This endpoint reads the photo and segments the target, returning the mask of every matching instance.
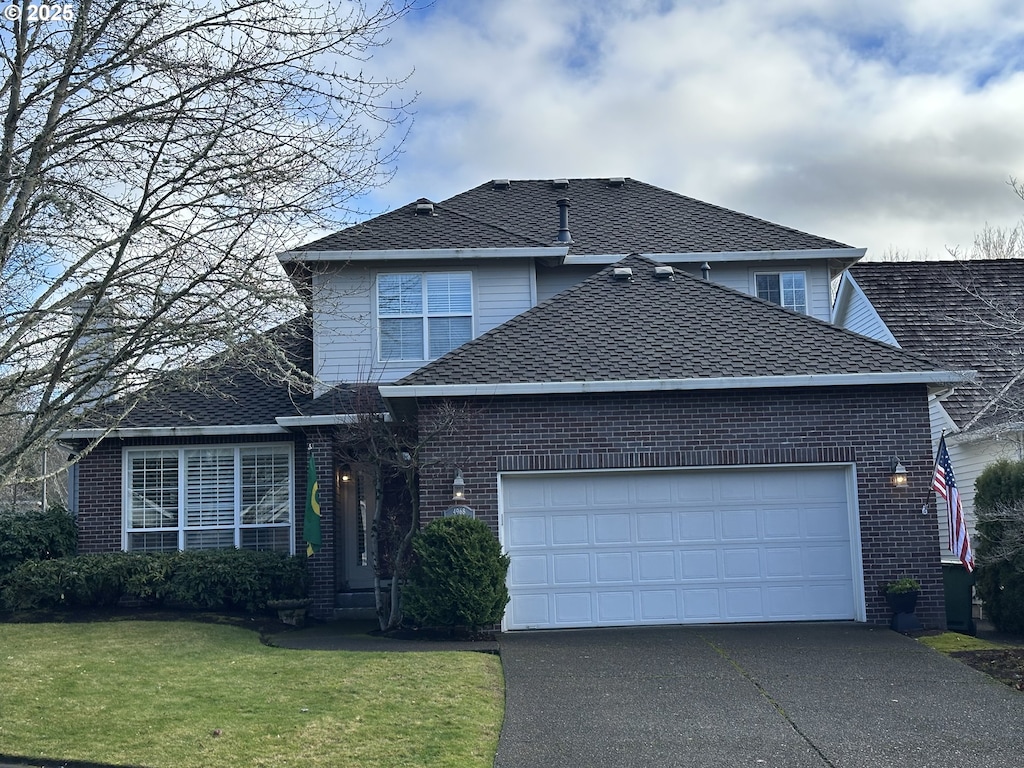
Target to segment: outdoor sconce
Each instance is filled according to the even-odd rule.
[[[351,471],[349,466],[345,465],[340,468],[340,475],[339,475],[341,483],[346,483],[350,482],[351,478]]]
[[[453,487],[452,500],[458,502],[465,501],[465,483],[461,469],[457,469],[453,483]]]
[[[906,487],[908,480],[908,474],[906,469],[899,458],[894,457],[892,461],[891,470],[891,483],[894,488],[902,488]]]

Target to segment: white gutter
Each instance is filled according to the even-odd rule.
[[[492,259],[563,257],[568,253],[568,245],[549,246],[490,248],[417,249],[395,250],[356,250],[288,251],[277,256],[282,263],[293,262],[370,261],[396,261]]]
[[[734,261],[784,261],[829,259],[858,260],[866,254],[866,248],[785,250],[773,251],[709,252],[663,253],[640,253],[652,260],[668,264],[675,263],[699,263],[707,261],[713,265],[717,262]],[[614,263],[631,254],[615,254],[587,255],[567,255],[564,260],[564,265],[606,265]]]
[[[365,415],[346,413],[344,414],[336,414],[309,416],[299,416],[277,417],[276,422],[282,427],[290,428],[324,426],[348,425],[357,423]],[[372,415],[386,421],[391,421],[390,413],[378,413]]]
[[[483,384],[403,385],[381,385],[378,390],[384,399],[395,398],[562,394],[574,394],[735,389],[897,385],[906,384],[941,384],[960,383],[973,380],[977,372],[971,371],[921,371],[917,372],[733,377],[613,381],[538,382]]]
[[[220,436],[242,434],[286,434],[288,430],[276,424],[259,424],[255,425],[228,425],[181,427],[166,426],[148,427],[134,427],[107,429],[99,428],[88,428],[67,430],[57,435],[57,439],[94,439],[106,437],[118,438],[180,437],[203,436]]]

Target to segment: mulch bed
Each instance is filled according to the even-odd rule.
[[[1007,648],[995,650],[965,651],[952,652],[950,656],[970,666],[1019,691],[1024,692],[1024,648]]]

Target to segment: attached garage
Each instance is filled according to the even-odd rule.
[[[510,601],[505,613],[505,630],[660,624],[864,619],[858,524],[852,467],[828,465],[716,469],[687,469],[558,473],[504,473],[500,480],[499,536],[511,560],[509,575]]]

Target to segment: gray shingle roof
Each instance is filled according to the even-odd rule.
[[[978,385],[961,385],[943,403],[949,415],[963,429],[1024,366],[1024,260],[1008,259],[963,262],[949,261],[876,263],[863,262],[853,267],[850,272],[902,348],[959,369],[978,370]],[[1017,386],[984,413],[975,426],[982,427],[1009,421],[1022,421],[1024,386]]]
[[[672,281],[654,277],[655,261],[633,254],[616,265],[632,267],[635,276],[629,281],[617,279],[611,266],[400,380],[397,385],[435,385],[604,381],[916,372],[942,369],[926,359],[733,290],[677,271]]]
[[[564,197],[570,201],[569,227],[573,240],[568,253],[575,255],[622,254],[636,252],[654,254],[850,248],[843,244],[703,202],[629,178],[619,186],[612,186],[607,179],[570,179],[566,188],[556,188],[550,180],[513,180],[507,188],[497,188],[490,181],[434,205],[434,216],[417,215],[414,203],[300,247],[298,251],[454,248],[479,247],[525,247],[555,245],[559,217],[556,201]]]
[[[244,347],[231,354],[216,355],[198,366],[168,374],[167,378],[148,387],[145,398],[120,423],[120,428],[172,428],[214,426],[273,425],[278,416],[296,415],[313,400],[311,395],[268,376],[260,376],[238,361],[248,356]],[[290,364],[308,372],[312,369],[311,325],[308,318],[298,318],[268,332],[282,347]],[[103,425],[103,415],[101,411],[90,418],[90,424]]]

